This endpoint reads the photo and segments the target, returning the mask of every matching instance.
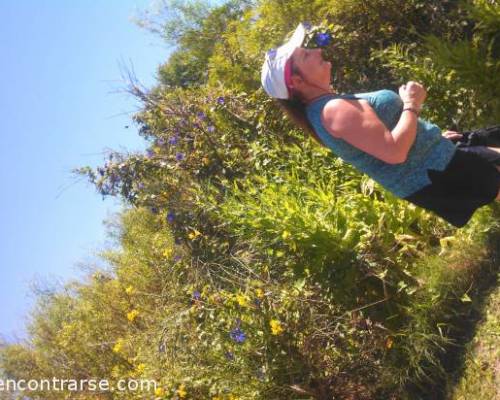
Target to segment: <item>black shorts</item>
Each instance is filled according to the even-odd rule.
[[[456,152],[443,172],[428,168],[427,173],[432,183],[417,191],[404,199],[416,205],[431,211],[438,215],[456,227],[464,227],[477,209],[494,201],[498,193],[500,185],[500,174],[495,165],[500,165],[500,154],[483,146],[475,146],[473,147],[457,147]]]

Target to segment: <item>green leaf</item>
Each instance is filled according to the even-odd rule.
[[[471,298],[466,294],[468,293],[466,293],[462,296],[461,301],[464,302],[472,302]]]
[[[302,290],[306,282],[305,278],[301,278],[301,279],[295,281],[294,286],[294,287],[300,291],[301,290]]]

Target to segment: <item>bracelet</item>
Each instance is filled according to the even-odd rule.
[[[419,114],[419,113],[415,108],[409,107],[405,108],[401,111],[407,111],[405,110],[412,111],[418,118]]]

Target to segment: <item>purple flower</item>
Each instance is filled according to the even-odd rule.
[[[140,189],[140,190],[144,188],[144,185],[141,181],[138,185],[138,189]]]
[[[232,339],[238,343],[242,343],[246,338],[245,334],[239,327],[234,329],[230,332],[230,335],[231,339]]]
[[[175,255],[177,256],[174,256],[173,260],[175,263],[179,261],[181,258],[181,256],[179,255]]]
[[[146,150],[147,157],[151,157],[155,154],[154,153],[151,149],[147,149],[147,152]]]
[[[163,341],[159,346],[158,350],[160,353],[164,353],[166,350],[166,345]]]
[[[151,207],[151,211],[153,214],[157,214],[158,212],[158,208],[156,207]]]
[[[163,138],[161,138],[157,140],[157,145],[160,146],[164,145],[165,142]]]
[[[193,123],[193,125],[194,127],[199,129],[200,127],[201,126],[197,123]]]
[[[271,59],[272,59],[276,56],[277,52],[277,49],[275,48],[270,49],[267,53],[268,57]]]
[[[225,353],[225,357],[230,360],[234,360],[234,353],[233,353],[230,351],[226,351]]]
[[[179,153],[176,154],[176,160],[179,161],[183,160],[184,158],[184,153],[179,152]]]
[[[309,22],[303,21],[305,22],[302,22],[306,30],[310,30],[312,26]]]
[[[104,169],[100,167],[97,168],[98,173],[102,176],[104,175]]]
[[[207,128],[207,129],[209,132],[213,132],[215,129],[216,128],[212,125],[209,125]]]
[[[225,100],[223,96],[221,96],[217,98],[217,103],[220,104],[224,104],[225,102]]]
[[[320,33],[316,36],[315,40],[317,45],[322,47],[328,45],[332,39],[330,34],[328,33]]]
[[[200,300],[201,296],[200,292],[197,290],[193,292],[193,298],[197,300]]]
[[[167,220],[170,224],[171,223],[174,221],[174,214],[173,212],[169,212],[167,215]]]
[[[198,112],[197,115],[198,118],[202,120],[203,120],[207,117],[206,116],[203,112]]]
[[[168,142],[170,145],[174,145],[177,144],[178,138],[177,134],[176,136],[174,136],[170,138],[169,138]]]

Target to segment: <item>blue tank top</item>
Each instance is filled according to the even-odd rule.
[[[385,126],[391,131],[397,125],[403,109],[403,102],[399,95],[391,90],[384,89],[377,91],[344,95],[330,94],[323,96],[306,106],[306,114],[315,131],[323,143],[342,159],[370,177],[396,196],[401,197],[407,197],[425,186],[432,183],[427,174],[427,169],[444,170],[455,154],[456,148],[452,141],[442,136],[440,127],[418,117],[416,137],[405,162],[397,164],[389,164],[351,145],[342,139],[333,137],[324,127],[321,121],[321,112],[326,103],[333,98],[356,99],[363,99],[367,100]]]

